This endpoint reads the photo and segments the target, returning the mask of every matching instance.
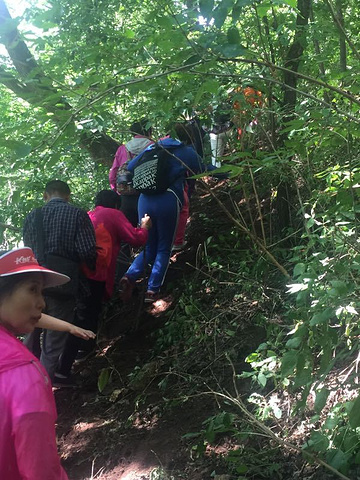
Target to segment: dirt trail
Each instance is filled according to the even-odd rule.
[[[200,431],[203,421],[218,410],[215,402],[209,398],[195,397],[170,408],[162,396],[157,385],[161,380],[161,376],[157,376],[157,361],[149,361],[157,331],[166,321],[165,313],[176,300],[176,281],[194,271],[188,264],[194,262],[198,244],[207,232],[200,228],[193,228],[193,235],[186,250],[173,256],[166,283],[172,285],[171,293],[165,293],[161,300],[152,308],[139,308],[140,294],[129,307],[115,301],[113,306],[107,310],[100,346],[100,353],[79,367],[75,374],[80,385],[78,389],[58,389],[55,393],[59,416],[57,430],[60,451],[65,468],[71,480],[86,480],[96,478],[103,480],[127,480],[180,479],[189,478],[193,480],[209,478],[213,467],[213,461],[191,459],[189,445],[181,438],[185,433]],[[112,381],[100,395],[97,383],[100,370],[113,366]],[[135,381],[131,378],[132,372],[146,364],[147,375]],[[139,327],[137,332],[130,332],[134,324],[139,311]],[[208,213],[202,206],[202,213],[211,215],[212,208],[210,204]]]

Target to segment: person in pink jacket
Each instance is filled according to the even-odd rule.
[[[144,246],[148,238],[148,231],[151,227],[151,219],[146,213],[140,221],[140,228],[134,228],[123,213],[117,209],[118,196],[115,192],[108,190],[102,190],[97,195],[95,201],[95,209],[88,212],[96,234],[102,225],[109,235],[110,244],[108,247],[108,261],[96,266],[95,272],[88,270],[88,278],[92,280],[106,282],[105,292],[107,298],[111,298],[113,291],[115,278],[116,262],[118,256],[121,248],[121,244],[128,244],[134,247]]]
[[[154,141],[150,139],[151,135],[151,128],[146,127],[149,123],[148,119],[143,119],[138,122],[134,122],[130,127],[130,131],[133,135],[133,139],[117,148],[112,166],[109,173],[109,182],[112,190],[116,190],[116,181],[117,173],[120,167],[146,149],[149,145],[154,143]]]
[[[45,304],[42,294],[43,287],[57,286],[69,282],[69,277],[39,266],[31,249],[27,247],[0,254],[0,433],[0,480],[68,480],[67,476],[61,465],[57,450],[55,432],[55,423],[57,415],[50,380],[46,371],[35,356],[18,340],[17,335],[32,332],[40,319]]]

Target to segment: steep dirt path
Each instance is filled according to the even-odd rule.
[[[130,327],[131,317],[127,319],[113,318],[113,331],[117,332],[115,339],[101,342],[102,352],[77,369],[76,375],[81,387],[75,390],[60,389],[55,392],[59,415],[58,420],[58,432],[60,449],[70,480],[84,480],[95,478],[111,480],[142,480],[168,478],[161,472],[167,472],[174,479],[186,478],[201,479],[210,476],[211,463],[207,466],[201,461],[193,461],[190,457],[188,446],[182,439],[183,434],[199,431],[203,420],[213,414],[216,409],[212,400],[196,398],[169,408],[166,401],[162,397],[157,386],[162,377],[157,377],[157,361],[149,361],[151,350],[157,330],[165,320],[164,313],[157,312],[170,304],[169,298],[152,309],[142,311],[138,331],[134,333],[120,333]],[[112,375],[112,381],[100,395],[97,384],[99,371],[112,365],[116,367]],[[144,378],[131,379],[131,373],[146,364]]]
[[[187,396],[187,392],[180,391],[181,399],[163,397],[158,385],[165,376],[161,364],[164,359],[151,355],[157,333],[168,319],[167,312],[171,312],[180,294],[179,287],[181,281],[191,282],[196,269],[199,245],[209,237],[229,228],[229,222],[206,191],[200,191],[192,201],[192,215],[187,248],[173,257],[167,276],[165,292],[160,300],[151,308],[142,306],[141,293],[134,298],[131,304],[124,306],[117,300],[107,310],[100,338],[98,355],[80,367],[76,373],[80,388],[73,390],[62,389],[55,392],[59,415],[57,428],[60,451],[70,480],[87,480],[95,478],[103,480],[173,480],[187,479],[196,480],[211,479],[216,465],[216,475],[222,472],[221,454],[227,439],[222,439],[221,445],[209,451],[207,456],[197,456],[188,440],[182,439],[183,435],[201,430],[203,421],[221,410],[214,398],[207,396]],[[111,381],[100,395],[97,384],[100,370],[111,368]],[[224,191],[223,200],[232,203],[232,199]],[[132,331],[138,321],[138,331]],[[221,183],[214,188],[221,188]],[[218,447],[218,455],[214,454]]]
[[[157,361],[149,361],[157,331],[166,321],[166,312],[176,300],[176,287],[151,308],[142,308],[140,294],[129,306],[124,306],[117,300],[107,311],[98,355],[79,367],[75,374],[80,386],[75,390],[61,389],[54,391],[59,415],[57,429],[60,451],[70,480],[86,480],[96,478],[104,480],[194,479],[210,478],[212,460],[207,465],[201,460],[191,459],[189,447],[182,439],[183,434],[200,431],[202,422],[218,409],[212,399],[196,398],[169,407],[169,401],[163,399],[157,385],[161,380],[161,376],[157,377]],[[176,281],[194,272],[187,264],[194,263],[197,247],[206,233],[199,224],[194,230],[187,250],[174,256],[167,277],[167,284],[176,285]],[[99,371],[114,366],[110,383],[100,395],[97,385]],[[146,376],[134,380],[131,375],[146,364]],[[140,325],[137,332],[131,331],[137,321]],[[211,215],[211,208],[206,214],[206,207],[201,207],[203,214]]]

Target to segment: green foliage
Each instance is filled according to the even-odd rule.
[[[105,368],[103,368],[100,372],[98,379],[98,389],[100,393],[102,393],[111,380],[113,369],[109,367]]]
[[[196,437],[197,441],[192,447],[192,451],[196,453],[197,456],[204,454],[207,444],[213,444],[217,435],[219,434],[231,432],[232,433],[237,432],[234,426],[235,416],[226,412],[222,412],[205,420],[203,423],[204,428],[200,430],[200,432],[189,433],[185,434],[182,438],[187,439],[192,439]]]
[[[268,349],[268,345],[266,343],[260,345],[257,350],[258,351],[252,353],[245,358],[245,362],[250,364],[252,369],[250,372],[243,372],[238,378],[251,378],[253,381],[258,383],[261,387],[265,387],[269,379],[274,380],[276,384],[276,378],[278,370],[278,358],[276,354],[273,350]],[[284,359],[283,364],[284,366]]]
[[[27,72],[20,72],[8,56],[2,54],[0,77],[0,160],[2,168],[0,176],[0,239],[4,248],[19,244],[23,219],[30,210],[42,203],[43,184],[55,177],[70,182],[74,203],[89,210],[96,192],[108,185],[107,175],[113,152],[102,143],[104,133],[120,142],[129,138],[129,123],[146,115],[154,127],[154,137],[162,136],[176,119],[190,117],[195,110],[209,128],[216,112],[228,113],[243,133],[233,137],[222,171],[229,172],[232,193],[242,192],[246,209],[230,197],[224,201],[237,222],[226,228],[214,226],[205,213],[199,219],[206,232],[197,260],[198,283],[184,287],[177,309],[158,334],[157,349],[175,351],[178,365],[188,367],[194,353],[205,372],[220,352],[233,360],[245,359],[250,371],[236,370],[236,379],[251,378],[258,391],[251,401],[260,419],[279,418],[280,413],[265,395],[268,388],[286,389],[297,401],[291,412],[305,414],[312,408],[317,418],[303,450],[314,452],[337,469],[345,471],[358,462],[359,401],[350,393],[357,388],[357,374],[351,367],[359,346],[359,188],[360,182],[358,53],[347,45],[347,69],[341,67],[338,29],[325,2],[313,2],[311,22],[299,30],[298,21],[305,18],[298,10],[307,2],[237,0],[185,2],[119,1],[59,0],[28,8],[21,17],[0,26],[1,43],[17,25],[37,64]],[[246,315],[266,329],[266,342],[246,353],[237,345],[242,334],[237,309],[247,305]],[[349,39],[359,38],[360,12],[358,4],[352,0],[343,8],[345,30]],[[286,298],[282,298],[282,283],[269,263],[266,248],[292,273]],[[264,106],[252,108],[235,88],[252,84],[263,92]],[[299,60],[300,77],[289,86],[297,91],[294,106],[284,103],[288,70]],[[284,211],[280,209],[283,185],[287,193],[286,208],[291,217],[285,233],[275,229]],[[184,368],[194,391],[201,380],[190,368]],[[111,378],[110,370],[104,369],[99,378],[100,392]],[[265,306],[275,299],[271,307],[282,320],[278,323],[270,322],[272,315]],[[245,475],[249,462],[241,460],[236,474]],[[305,47],[300,59],[288,57],[298,46]],[[216,430],[214,423],[203,427],[205,436]],[[336,375],[341,368],[349,368],[344,381]],[[257,315],[251,313],[249,297],[257,303]],[[334,400],[333,392],[341,389],[342,397]],[[249,232],[261,243],[249,241]],[[222,298],[223,285],[231,286]],[[234,112],[234,100],[242,107]],[[20,65],[29,65],[27,57]],[[167,389],[167,378],[161,384]]]

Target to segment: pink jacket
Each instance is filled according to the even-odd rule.
[[[3,327],[0,326],[0,468],[0,480],[68,480],[67,475],[61,466],[57,450],[55,433],[56,409],[50,380],[45,370],[39,362],[19,340]]]
[[[146,137],[139,135],[135,135],[132,140],[120,146],[117,150],[115,154],[114,161],[109,173],[109,180],[111,188],[114,190],[116,189],[116,178],[118,169],[127,161],[131,159],[140,153],[151,144],[155,143]]]
[[[88,274],[89,278],[99,281],[106,281],[106,293],[110,298],[113,291],[116,267],[116,261],[121,247],[121,243],[127,243],[135,247],[146,244],[148,237],[148,230],[144,228],[134,228],[122,212],[115,209],[98,206],[92,211],[88,212],[96,233],[98,226],[102,224],[109,233],[111,237],[111,244],[110,260],[107,266],[96,268],[96,272]]]

